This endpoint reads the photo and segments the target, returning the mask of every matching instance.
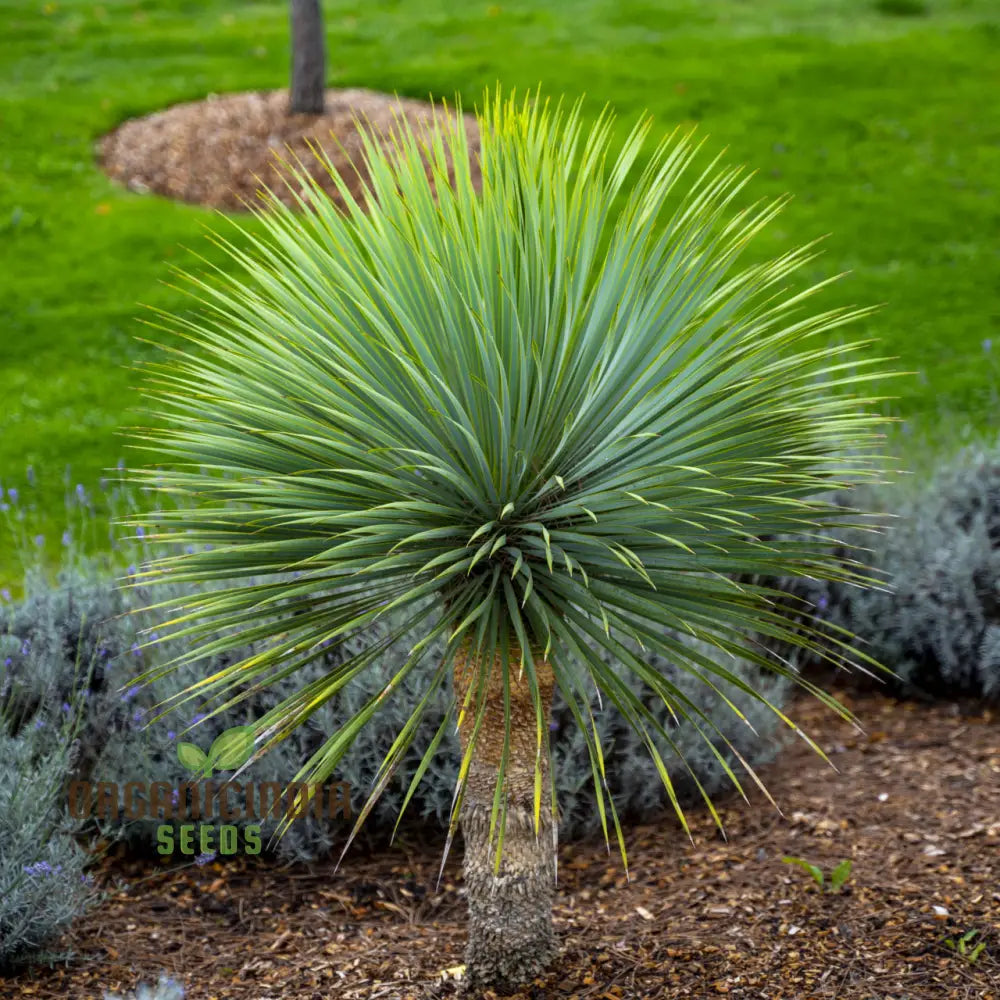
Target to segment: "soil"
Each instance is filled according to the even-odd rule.
[[[177,105],[147,116],[127,121],[102,139],[99,148],[100,163],[111,177],[135,192],[152,192],[179,200],[230,210],[245,209],[265,185],[287,204],[294,204],[294,194],[281,179],[288,174],[276,157],[300,163],[342,207],[344,202],[326,167],[310,147],[321,147],[358,201],[366,178],[358,122],[367,123],[384,144],[389,143],[402,115],[418,131],[443,111],[423,101],[402,99],[362,89],[328,90],[324,115],[288,114],[288,91],[254,92],[212,96],[205,100]],[[473,115],[464,118],[475,178],[479,128]]]
[[[863,735],[814,703],[799,702],[795,716],[831,758],[835,772],[798,739],[761,776],[783,812],[779,813],[761,796],[719,803],[728,839],[720,838],[708,813],[690,813],[692,843],[672,816],[627,831],[631,881],[628,885],[619,858],[601,842],[562,847],[556,921],[564,951],[549,975],[516,995],[522,1000],[606,1000],[728,997],[732,1000],[1000,1000],[1000,715],[979,705],[917,705],[870,693],[841,691],[837,695],[866,723]],[[380,854],[349,856],[340,874],[331,862],[292,868],[245,860],[156,872],[135,863],[107,861],[99,874],[110,895],[104,905],[79,922],[61,944],[75,959],[0,982],[0,996],[100,1000],[104,989],[126,990],[164,970],[185,984],[189,1000],[236,998],[248,1000],[393,1000],[455,997],[461,985],[450,972],[463,961],[464,906],[457,848],[435,892],[442,845],[401,844]],[[828,872],[844,858],[853,861],[851,876],[841,893],[822,893],[802,869],[781,862],[785,854],[807,859]],[[947,945],[973,929],[986,946],[974,962]]]

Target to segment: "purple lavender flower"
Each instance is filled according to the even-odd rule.
[[[45,726],[45,721],[42,719],[38,719],[35,722],[34,727],[37,731]]]
[[[207,852],[198,855],[195,859],[195,863],[202,866],[214,860],[217,856],[216,852]]]
[[[39,534],[34,537],[33,541],[36,547],[40,547],[44,546],[45,538],[43,534]]]
[[[139,657],[143,656],[142,650],[137,643],[132,643],[131,650],[134,656]]]
[[[192,726],[197,724],[206,718],[206,715],[202,713],[196,713],[190,720]]]
[[[85,503],[86,499],[86,493],[84,488],[82,484],[77,484],[75,488],[75,492],[78,500],[82,503]]]
[[[180,798],[178,789],[174,788],[171,792],[171,802],[174,807],[178,806]]]
[[[11,594],[9,588],[0,589],[0,598],[7,602],[11,602]]]
[[[194,553],[195,547],[189,544],[185,546],[185,553],[189,555]]]
[[[145,534],[144,528],[141,525],[136,528],[136,537],[140,538],[140,539],[144,538]]]
[[[33,876],[58,874],[62,869],[62,865],[57,865],[54,869],[48,861],[39,861],[29,865],[23,866],[23,870]]]
[[[63,532],[62,537],[62,542],[63,546],[68,547],[72,544],[72,536],[71,531],[68,529]]]
[[[29,639],[26,639],[22,641],[21,654],[25,656],[29,654],[31,647],[31,643]]]
[[[16,488],[12,487],[8,489],[8,497],[11,504],[16,505],[18,502],[19,494]]]
[[[62,710],[65,714],[71,712],[71,705],[67,702],[62,703]]]
[[[989,353],[992,347],[992,338],[985,338],[982,342],[982,348],[984,352]]]
[[[121,700],[124,702],[131,700],[139,691],[140,687],[136,685],[133,685],[124,693]]]
[[[819,597],[817,604],[820,611],[825,611],[828,605],[828,601],[827,596],[823,595]]]
[[[136,573],[136,568],[135,564],[132,564],[127,567],[127,574],[130,576],[134,576]]]
[[[12,663],[12,659],[11,657],[7,657],[4,662],[4,667],[9,667]]]
[[[176,732],[172,730],[167,732],[167,736],[168,740],[172,741],[176,739]]]

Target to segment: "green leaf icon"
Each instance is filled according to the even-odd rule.
[[[209,754],[209,758],[212,765],[219,770],[235,770],[244,764],[252,754],[254,743],[254,731],[252,726],[238,726],[229,729],[218,736],[213,743]]]
[[[207,769],[207,776],[211,775],[208,758],[198,746],[189,742],[178,742],[177,753],[180,763],[188,770],[194,772],[201,772]]]

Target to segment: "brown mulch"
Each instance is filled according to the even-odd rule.
[[[255,92],[213,96],[201,101],[176,105],[147,116],[126,121],[100,141],[99,159],[108,175],[137,193],[153,192],[179,200],[231,210],[244,209],[263,185],[269,188],[287,204],[294,204],[293,194],[280,179],[284,173],[275,154],[294,163],[296,158],[341,207],[344,203],[323,163],[313,154],[309,144],[321,146],[356,198],[361,193],[365,174],[357,122],[368,123],[384,143],[388,143],[402,115],[417,131],[443,112],[428,103],[356,88],[328,91],[323,115],[289,115],[287,91]],[[478,151],[478,127],[473,115],[464,115],[471,155]],[[477,159],[472,155],[474,176]]]
[[[691,814],[693,845],[672,817],[628,831],[631,884],[626,885],[620,861],[599,843],[563,846],[556,922],[565,949],[555,969],[518,997],[601,1000],[729,997],[733,1000],[1000,1000],[1000,717],[978,706],[917,706],[875,694],[839,693],[867,726],[862,735],[810,703],[799,703],[796,716],[830,756],[837,774],[797,740],[763,776],[784,815],[759,798],[748,805],[730,799],[721,810],[729,841],[719,838],[707,814]],[[433,891],[441,849],[403,845],[373,856],[349,858],[341,875],[329,864],[290,869],[238,861],[142,876],[114,866],[103,874],[137,879],[76,926],[64,944],[76,951],[77,960],[0,983],[0,996],[100,1000],[102,989],[125,989],[164,970],[186,984],[188,997],[270,1000],[446,998],[456,996],[457,984],[440,973],[462,963],[464,909],[458,860],[450,860],[440,893]],[[853,860],[852,880],[840,895],[821,894],[801,869],[780,862],[785,854],[806,858],[828,871],[844,857]],[[948,948],[944,942],[975,928],[988,947],[974,964]]]

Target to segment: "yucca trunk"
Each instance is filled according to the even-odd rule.
[[[518,680],[519,651],[510,651],[510,745],[503,792],[507,812],[500,869],[495,868],[496,832],[491,844],[490,823],[496,785],[504,748],[505,722],[503,668],[498,654],[488,677],[485,714],[475,742],[460,819],[465,846],[463,869],[468,902],[468,939],[465,962],[468,987],[513,986],[530,981],[549,965],[558,953],[552,923],[552,906],[555,887],[555,836],[549,803],[549,761],[542,760],[542,805],[537,835],[534,820],[534,797],[537,739],[536,714],[526,671]],[[465,651],[456,657],[453,682],[460,707],[471,685],[470,706],[458,729],[464,753],[475,727],[478,696],[479,662]],[[546,727],[549,721],[554,680],[550,665],[536,655],[534,660]]]

